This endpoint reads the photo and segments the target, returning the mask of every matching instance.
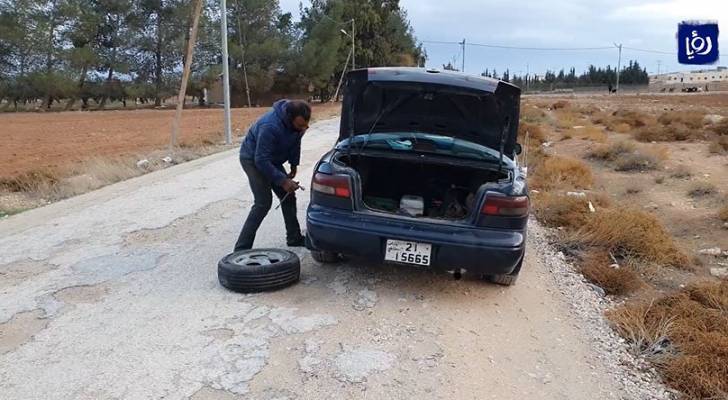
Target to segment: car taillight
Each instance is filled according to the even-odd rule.
[[[528,196],[517,196],[513,197],[489,193],[486,196],[486,200],[480,212],[484,215],[507,216],[524,216],[528,214],[529,205]]]
[[[349,179],[349,176],[345,175],[329,175],[320,173],[316,173],[313,178],[312,185],[312,190],[322,193],[335,196],[348,198],[351,194]]]

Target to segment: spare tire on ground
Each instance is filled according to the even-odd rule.
[[[292,285],[300,280],[300,261],[297,255],[290,251],[271,248],[267,249],[252,249],[231,253],[220,260],[218,264],[218,278],[221,285],[228,289],[238,292],[247,293],[276,290]]]

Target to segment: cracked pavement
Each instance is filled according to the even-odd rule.
[[[518,285],[506,289],[466,275],[457,282],[448,275],[412,267],[349,262],[332,266],[316,264],[304,249],[295,249],[302,261],[302,283],[281,291],[251,295],[234,294],[220,287],[216,277],[217,261],[230,251],[252,199],[234,151],[228,151],[123,182],[0,221],[0,397],[6,399],[365,399],[495,399],[538,398],[545,399],[624,398],[620,383],[598,361],[582,321],[572,314],[548,268],[530,251]],[[308,181],[314,162],[336,141],[338,119],[315,123],[304,139],[300,179]],[[272,209],[258,234],[256,246],[285,247],[281,213]],[[299,196],[299,218],[303,223],[308,193]]]

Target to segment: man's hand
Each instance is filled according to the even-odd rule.
[[[295,177],[297,173],[297,166],[291,166],[289,174],[286,176],[290,179],[296,178]]]
[[[284,180],[281,186],[286,192],[290,193],[294,192],[300,188],[299,183],[291,179],[287,179],[285,180]]]

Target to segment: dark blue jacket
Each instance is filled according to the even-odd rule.
[[[289,100],[280,100],[273,104],[272,110],[266,113],[251,126],[241,145],[240,152],[240,160],[253,160],[258,169],[274,184],[279,185],[287,178],[283,168],[283,163],[287,161],[292,167],[298,165],[300,161],[300,148],[302,135],[293,129],[291,122],[287,118],[285,108]]]

